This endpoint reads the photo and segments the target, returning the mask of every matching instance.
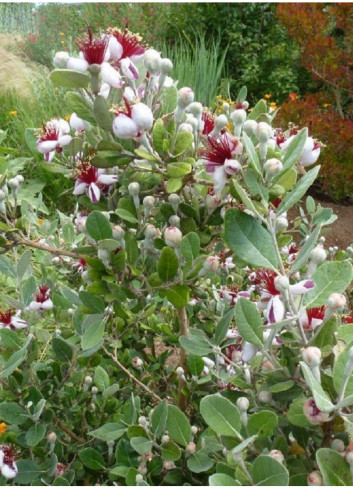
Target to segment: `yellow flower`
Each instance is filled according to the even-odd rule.
[[[0,435],[4,434],[6,431],[6,423],[2,422],[1,424],[0,422]]]
[[[59,42],[62,44],[65,44],[65,41],[63,40]]]
[[[272,109],[276,109],[277,107],[277,106],[276,102],[270,102],[270,104],[269,104]]]
[[[38,218],[37,221],[39,225],[42,225],[44,223],[44,219]]]
[[[9,115],[12,116],[16,116],[18,112],[17,110],[13,110],[9,112]]]
[[[323,107],[329,107],[332,105],[330,103],[327,103],[323,104]]]
[[[67,121],[69,121],[71,116],[70,114],[66,115],[65,114],[64,119]]]
[[[65,34],[62,32],[59,33],[60,36],[64,36]]]
[[[271,94],[265,94],[264,97],[266,99],[270,99],[271,98]]]

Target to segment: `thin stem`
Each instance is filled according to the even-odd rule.
[[[156,394],[147,386],[144,384],[131,373],[118,359],[116,355],[117,354],[111,354],[103,345],[102,348],[104,351],[113,361],[126,375],[138,385],[142,388],[149,394],[158,402],[162,402],[162,399]]]
[[[189,333],[188,320],[185,307],[181,308],[178,308],[177,313],[178,311],[179,331],[179,336],[188,336]],[[187,404],[187,400],[185,396],[182,391],[185,385],[185,380],[179,378],[178,402],[179,409],[185,410]],[[186,365],[186,352],[184,348],[180,347],[180,365],[185,371]]]
[[[14,243],[16,245],[20,245],[35,248],[44,251],[46,251],[57,256],[66,256],[77,259],[84,259],[84,255],[59,248],[49,246],[45,245],[39,243],[28,239],[22,238],[19,239],[15,238]]]

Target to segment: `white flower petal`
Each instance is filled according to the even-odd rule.
[[[124,139],[131,139],[137,136],[139,132],[136,123],[129,117],[124,114],[120,114],[113,120],[113,131],[115,135],[119,138]]]
[[[30,310],[37,311],[35,310],[40,310],[41,308],[41,303],[34,301],[32,301],[29,305],[27,309]]]
[[[109,40],[108,46],[110,57],[115,61],[119,61],[123,53],[123,48],[122,46],[114,36],[111,36]]]
[[[75,186],[73,193],[73,195],[79,195],[84,194],[87,188],[88,188],[88,184],[79,180],[77,180]]]
[[[244,342],[242,358],[242,361],[246,363],[250,361],[256,354],[257,350],[257,347],[251,343],[247,342]]]
[[[27,327],[27,325],[26,321],[23,320],[15,316],[15,317],[12,318],[11,322],[13,326],[17,329],[21,329]]]
[[[39,307],[43,310],[49,310],[53,308],[53,304],[51,300],[52,299],[47,299],[47,300],[42,303],[41,302],[41,307]]]
[[[109,63],[102,63],[101,68],[102,81],[108,84],[112,87],[119,88],[122,86],[122,81],[119,72],[112,67]]]
[[[280,321],[284,318],[285,310],[284,306],[279,295],[276,295],[271,298],[268,304],[267,311],[267,319],[270,324],[272,324]]]
[[[67,69],[69,69],[81,72],[86,72],[88,68],[89,64],[88,63],[85,59],[70,57],[68,60],[67,65]]]
[[[10,479],[16,477],[18,472],[16,463],[14,462],[10,465],[6,464],[5,463],[1,469],[1,473],[5,478]]]
[[[99,175],[98,179],[96,180],[100,183],[104,185],[111,185],[117,182],[118,181],[118,177],[116,175],[102,174],[103,175]]]
[[[78,117],[76,113],[72,113],[71,117],[70,118],[70,124],[71,128],[77,131],[84,131],[86,127],[84,120]]]
[[[221,192],[227,181],[227,176],[223,166],[220,166],[215,169],[213,173],[213,176],[214,188],[216,194],[222,193]]]
[[[314,282],[311,280],[303,280],[299,282],[290,286],[291,293],[294,295],[301,295],[305,294],[310,291],[315,287]]]
[[[131,117],[136,124],[139,130],[144,131],[151,129],[153,124],[153,115],[151,110],[148,106],[143,103],[138,103],[133,106],[131,113]]]
[[[96,203],[99,202],[100,198],[100,190],[96,184],[95,183],[91,183],[89,186],[88,191],[88,195],[92,203]]]
[[[72,137],[69,135],[64,135],[59,137],[58,142],[59,146],[65,146],[71,143]]]
[[[40,139],[37,143],[37,148],[40,153],[45,154],[55,150],[56,146],[57,146],[58,142],[57,140],[44,141],[40,141]]]

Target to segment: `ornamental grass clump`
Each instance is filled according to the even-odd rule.
[[[145,44],[138,35],[111,27],[97,39],[91,33],[77,42],[78,53],[54,56],[57,67],[49,75],[54,84],[67,88],[66,99],[71,111],[68,121],[51,112],[41,128],[26,128],[26,142],[41,157],[43,166],[66,177],[71,187],[62,195],[74,199],[69,213],[63,212],[66,202],[59,202],[50,216],[39,187],[19,174],[8,147],[2,150],[6,157],[0,163],[0,272],[2,280],[0,421],[6,424],[0,435],[0,484],[43,485],[352,485],[353,341],[348,291],[352,280],[353,250],[326,249],[324,232],[337,216],[305,195],[319,173],[320,142],[308,137],[307,128],[273,126],[274,114],[263,99],[250,109],[244,87],[233,105],[226,102],[217,116],[197,101],[193,87],[179,87],[171,77],[172,61]],[[287,214],[296,205],[300,205],[301,223],[293,225]]]

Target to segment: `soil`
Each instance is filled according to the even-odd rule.
[[[326,239],[325,243],[325,247],[336,246],[340,249],[345,249],[353,243],[353,206],[351,202],[337,204],[327,200],[323,196],[317,197],[314,192],[310,192],[316,203],[319,203],[323,207],[328,207],[333,209],[333,213],[337,215],[337,220],[331,225],[326,228],[322,228],[327,230],[324,234]],[[292,209],[289,213],[289,219],[291,223],[299,214],[298,209]]]

